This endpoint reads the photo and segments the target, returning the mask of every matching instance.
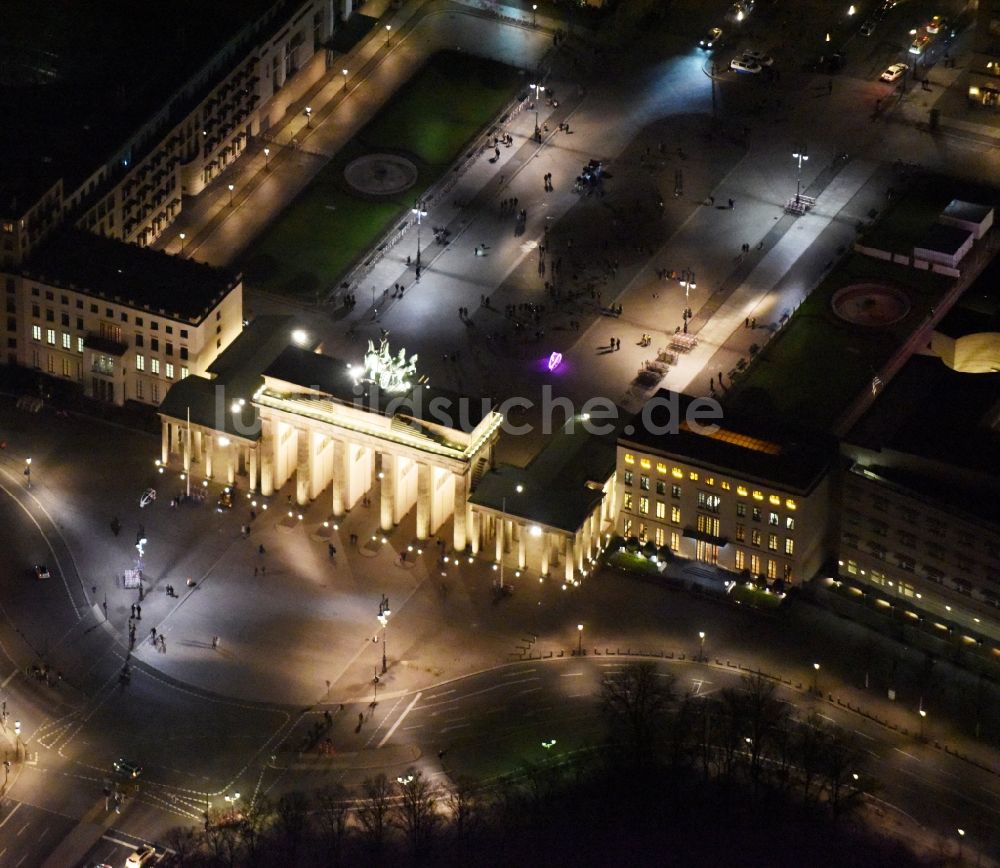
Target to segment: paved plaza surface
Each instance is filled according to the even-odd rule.
[[[789,700],[857,731],[891,788],[882,796],[940,835],[968,816],[985,829],[995,823],[1000,790],[993,775],[916,740],[916,701],[927,685],[902,675],[896,704],[884,698],[889,666],[883,659],[868,691],[860,678],[866,631],[799,606],[795,626],[604,571],[575,588],[508,570],[513,594],[497,601],[491,562],[445,559],[433,539],[417,555],[413,515],[383,538],[375,511],[359,505],[332,530],[325,497],[289,516],[288,487],[266,502],[238,491],[232,511],[216,512],[217,483],[206,486],[204,504],[169,506],[184,486],[175,468],[157,472],[158,440],[126,429],[17,410],[3,398],[0,518],[8,532],[0,682],[33,760],[16,766],[12,794],[40,837],[30,852],[43,862],[45,811],[65,819],[99,813],[111,761],[131,755],[146,767],[146,781],[122,815],[106,817],[108,854],[134,840],[155,838],[171,825],[200,822],[201,811],[234,790],[272,793],[338,779],[354,785],[374,770],[418,765],[444,783],[463,773],[496,774],[528,757],[543,737],[571,745],[598,732],[594,695],[601,670],[616,667],[593,652],[638,649],[693,656],[698,630],[707,629],[709,665],[685,663],[679,677],[712,691],[733,682],[730,660],[809,685],[815,660],[823,660],[824,689],[909,731],[889,732],[791,688]],[[700,394],[775,328],[854,238],[857,222],[883,207],[897,158],[989,178],[996,169],[996,152],[981,145],[990,130],[957,121],[935,137],[916,126],[945,91],[908,92],[874,120],[867,108],[889,91],[874,80],[883,50],[857,58],[829,93],[826,77],[800,73],[793,49],[801,22],[779,18],[757,36],[786,73],[773,83],[721,73],[714,84],[689,35],[665,38],[653,63],[639,65],[626,49],[596,56],[590,42],[572,37],[554,54],[549,20],[540,29],[503,23],[464,5],[436,2],[404,6],[388,46],[378,31],[349,57],[346,93],[339,68],[308,97],[314,109],[311,129],[296,114],[274,134],[268,168],[259,149],[236,164],[234,207],[228,207],[228,174],[198,198],[160,243],[194,258],[237,265],[257,235],[431,52],[470,46],[529,71],[544,63],[559,105],[538,104],[543,142],[533,142],[535,111],[522,110],[506,126],[514,141],[495,164],[477,159],[430,208],[424,224],[453,230],[446,248],[423,236],[423,274],[415,285],[416,234],[411,230],[363,279],[353,313],[248,292],[250,313],[306,312],[329,353],[353,361],[380,329],[421,358],[420,369],[435,382],[473,395],[536,397],[545,384],[579,403],[601,394],[634,411],[646,395],[632,384],[637,369],[681,327],[686,306],[699,345],[673,367],[662,385]],[[992,767],[994,754],[968,735],[968,685],[953,672],[940,680],[931,736]],[[288,749],[323,711],[331,713],[337,758],[321,765]],[[794,220],[783,211],[797,184],[793,150],[810,148],[800,184],[818,200],[811,214]],[[610,171],[601,196],[572,192],[581,165],[596,157]],[[121,585],[140,531],[146,539],[144,599]],[[541,441],[539,432],[503,441],[501,458],[527,461]],[[22,674],[24,666],[48,659],[63,677],[53,688]],[[499,203],[515,196],[529,214],[522,234]],[[527,304],[545,307],[517,328],[504,309]],[[28,579],[28,566],[42,559],[55,569],[47,583]],[[697,273],[693,290],[658,275],[665,269]],[[376,617],[384,594],[392,612],[384,637]],[[554,349],[566,360],[553,376],[542,362]],[[15,816],[0,826],[0,847],[20,827]],[[143,607],[130,651],[128,626],[135,604]],[[28,454],[34,459],[30,492],[19,472]],[[409,287],[403,299],[380,298],[397,281]],[[582,624],[587,660],[572,658]],[[159,496],[141,509],[139,495],[152,486]],[[552,660],[515,662],[525,650]],[[151,644],[154,627],[166,650]]]

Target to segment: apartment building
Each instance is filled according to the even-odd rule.
[[[632,422],[632,433],[619,436],[616,472],[619,508],[617,530],[623,537],[668,547],[676,556],[695,560],[771,583],[798,584],[817,575],[832,551],[829,528],[832,471],[836,458],[836,442],[823,436],[723,415],[722,419],[709,426],[689,421],[689,410],[697,399],[660,390]]]
[[[199,263],[76,230],[63,230],[42,246],[17,274],[4,276],[7,317],[6,361],[80,384],[85,395],[119,405],[129,399],[157,406],[173,382],[205,373],[216,357],[239,335],[243,324],[242,277]]]
[[[326,73],[326,42],[333,30],[335,11],[329,0],[220,0],[209,9],[187,1],[150,11],[145,36],[143,21],[130,10],[108,8],[108,31],[115,32],[115,15],[129,14],[129,29],[142,44],[94,46],[93,55],[101,58],[98,72],[77,59],[78,70],[69,58],[61,71],[58,55],[51,73],[51,88],[59,94],[61,109],[49,105],[44,90],[24,88],[25,94],[39,94],[37,101],[0,106],[21,119],[18,131],[0,134],[0,267],[13,270],[62,224],[69,223],[92,232],[145,246],[152,243],[179,215],[185,195],[194,196],[244,154],[251,138],[267,130]],[[97,74],[111,75],[111,80],[92,86]],[[184,2],[191,6],[191,20],[184,20]],[[157,16],[166,16],[163,27],[155,27]]]

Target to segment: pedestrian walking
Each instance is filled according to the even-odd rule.
[[[733,210],[735,205],[735,200],[731,198],[729,198],[728,202],[728,206],[729,210]]]
[[[258,548],[258,552],[260,556],[265,554],[265,548],[263,544],[261,543]]]
[[[159,644],[160,652],[165,654],[167,649],[166,650],[166,645],[165,636],[161,634],[159,638]]]
[[[135,604],[131,604],[131,616],[130,616],[133,620],[135,617],[135,608],[136,610]]]
[[[136,605],[136,620],[141,620],[141,605],[137,604]]]
[[[151,642],[155,645],[157,641],[157,632],[154,626],[150,631],[150,636]]]
[[[755,318],[751,318],[750,326],[751,330],[756,328],[756,320]]]
[[[213,636],[212,642],[212,646],[213,650],[217,650],[219,646],[219,641],[220,641],[218,636]]]
[[[747,328],[749,328],[750,321],[748,316],[745,320],[745,328],[749,329]]]
[[[709,198],[709,205],[713,207],[715,203],[715,199],[714,195],[710,195]]]

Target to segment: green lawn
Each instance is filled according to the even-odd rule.
[[[782,599],[778,595],[756,588],[750,588],[743,584],[737,584],[732,589],[730,594],[734,601],[757,608],[768,609],[776,608],[781,605]]]
[[[607,562],[611,567],[629,572],[656,575],[660,574],[659,566],[640,554],[621,549],[608,557]]]
[[[804,301],[782,332],[771,341],[729,391],[725,399],[726,406],[739,413],[768,418],[777,415],[810,427],[828,429],[862,390],[868,388],[874,375],[926,316],[951,282],[948,278],[850,253]],[[912,305],[909,314],[896,324],[882,328],[868,328],[843,322],[831,311],[830,300],[835,291],[856,281],[880,280],[904,288]]]
[[[416,199],[448,169],[524,84],[515,68],[452,51],[436,54],[389,102],[367,126],[333,158],[310,185],[253,246],[253,251],[244,265],[250,285],[311,301],[335,287],[353,265],[395,221],[402,223]],[[396,197],[373,199],[356,194],[343,180],[343,169],[352,159],[375,150],[402,153],[414,161],[419,171],[416,185]]]

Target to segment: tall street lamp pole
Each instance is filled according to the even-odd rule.
[[[265,157],[265,169],[269,169],[269,160],[270,148],[265,146],[263,150]]]
[[[230,208],[233,204],[234,184],[228,184],[229,198],[229,202]]]
[[[388,47],[390,43],[390,37],[392,25],[388,24],[385,25],[386,37],[386,46]]]
[[[533,4],[532,7],[533,16],[532,17],[532,23],[533,27],[537,25],[537,8],[538,8],[537,4]]]
[[[583,624],[577,624],[578,634],[578,656],[582,656],[583,653],[582,648],[582,642]]]
[[[25,467],[23,473],[26,479],[26,488],[29,489],[31,488],[31,467],[32,461],[31,457],[27,457],[25,461]]]
[[[819,662],[814,662],[813,665],[814,670],[813,683],[813,692],[818,694],[818,674],[820,670],[821,666]]]
[[[704,631],[699,631],[698,635],[700,642],[700,646],[699,659],[703,661],[705,659],[704,654],[704,645],[706,634]]]
[[[181,242],[181,247],[180,251],[183,256],[183,254],[185,249],[186,233],[182,232],[178,234]]]
[[[346,92],[348,75],[349,74],[348,69],[344,68],[342,71],[343,81],[344,85],[343,88]]]
[[[411,213],[416,214],[417,228],[417,241],[416,264],[416,268],[420,270],[421,264],[421,229],[422,217],[427,215],[428,212],[424,209],[422,202],[416,201]]]
[[[378,618],[380,624],[382,628],[382,674],[387,673],[387,660],[386,645],[387,625],[391,612],[388,605],[388,599],[383,595],[382,601],[380,602]]]
[[[545,86],[540,84],[531,84],[530,87],[535,91],[535,114],[534,135],[536,139],[540,141],[541,135],[539,120],[539,103],[545,90]]]
[[[311,124],[312,108],[311,106],[306,106],[304,110],[306,116],[307,124],[307,128],[311,128]]]
[[[796,205],[800,204],[801,194],[801,174],[803,163],[809,159],[805,145],[797,151],[793,153],[793,157],[797,162],[797,176]]]

